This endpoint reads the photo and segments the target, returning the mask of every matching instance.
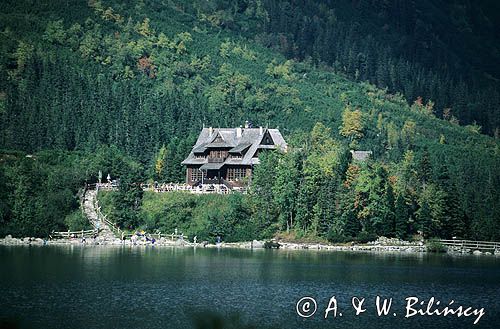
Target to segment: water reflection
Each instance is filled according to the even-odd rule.
[[[0,273],[0,319],[12,320],[23,327],[82,328],[162,327],[173,328],[211,327],[215,328],[252,327],[322,328],[377,327],[397,326],[402,328],[425,327],[468,327],[472,322],[461,319],[439,318],[410,320],[377,318],[373,313],[358,318],[349,313],[340,321],[326,321],[319,316],[306,322],[295,314],[295,302],[303,296],[313,296],[324,306],[332,295],[336,296],[342,309],[349,309],[351,296],[364,296],[371,304],[377,295],[394,298],[395,307],[402,308],[405,296],[416,295],[422,298],[438,297],[444,300],[454,299],[469,304],[486,307],[489,312],[478,327],[491,327],[499,318],[500,307],[497,300],[500,295],[500,259],[493,257],[454,257],[446,255],[369,253],[286,250],[244,250],[141,247],[119,246],[111,247],[89,246],[75,246],[59,247],[46,246],[42,247],[0,247],[0,258],[2,266]]]

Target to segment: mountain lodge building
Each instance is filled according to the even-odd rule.
[[[261,127],[257,128],[249,128],[247,123],[244,127],[233,128],[203,128],[192,150],[189,155],[182,163],[186,168],[186,183],[192,186],[202,184],[224,184],[230,188],[236,188],[245,186],[252,173],[253,166],[259,164],[258,154],[266,150],[277,150],[286,151],[287,145],[284,139],[278,129],[270,129]]]

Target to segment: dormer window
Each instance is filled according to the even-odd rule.
[[[221,135],[219,134],[218,134],[215,139],[214,142],[215,143],[223,143],[224,141]]]
[[[261,144],[262,145],[274,145],[274,142],[271,136],[267,130],[266,132],[262,139]]]

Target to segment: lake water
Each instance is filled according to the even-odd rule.
[[[500,257],[488,257],[411,254],[389,254],[271,250],[181,249],[142,247],[0,247],[0,327],[27,328],[280,328],[448,328],[471,328],[476,317],[413,316],[406,319],[406,298],[412,296],[426,301],[435,296],[445,306],[454,299],[454,307],[461,305],[484,309],[485,314],[474,328],[498,328],[500,321]],[[317,305],[317,312],[307,319],[297,315],[296,304],[304,296],[314,297]],[[376,316],[375,297],[393,298],[392,308],[387,316]],[[356,317],[351,301],[354,296],[366,299],[363,305],[366,311]],[[337,316],[333,317],[333,311],[324,319],[325,310],[332,295],[337,299]],[[301,312],[308,309],[300,305]]]

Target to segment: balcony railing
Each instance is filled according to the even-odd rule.
[[[215,157],[209,157],[208,159],[208,163],[223,163],[226,159],[226,157],[220,158],[222,157],[213,158]]]

